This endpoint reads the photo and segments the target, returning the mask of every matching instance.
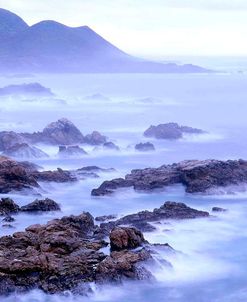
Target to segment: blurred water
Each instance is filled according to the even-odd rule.
[[[213,158],[224,159],[247,158],[247,123],[246,116],[247,78],[245,74],[227,73],[204,75],[92,75],[37,75],[33,78],[0,78],[0,86],[16,83],[38,82],[51,89],[56,94],[55,98],[37,98],[13,97],[0,99],[0,130],[28,131],[28,132],[40,130],[50,122],[62,117],[66,117],[76,124],[84,134],[97,129],[122,148],[120,152],[97,150],[87,146],[88,155],[80,159],[59,159],[56,155],[57,147],[39,146],[52,156],[48,159],[34,161],[46,169],[53,169],[57,167],[72,169],[90,165],[96,165],[107,168],[115,168],[117,172],[100,174],[100,178],[83,180],[72,185],[56,184],[41,184],[44,190],[43,196],[52,198],[61,204],[62,212],[39,215],[20,214],[16,216],[13,229],[0,228],[1,235],[10,234],[34,223],[43,223],[55,217],[89,211],[94,215],[113,214],[123,215],[145,209],[152,209],[159,206],[166,200],[180,201],[197,208],[210,211],[213,206],[221,206],[230,210],[211,218],[178,222],[172,221],[168,224],[160,224],[157,232],[144,235],[151,242],[168,243],[181,253],[173,255],[161,252],[160,257],[172,263],[173,269],[160,265],[152,269],[157,281],[150,283],[127,283],[120,287],[111,287],[97,288],[92,297],[60,296],[49,296],[37,291],[27,294],[0,299],[5,302],[16,302],[99,301],[155,301],[210,302],[241,302],[247,300],[246,250],[247,246],[247,194],[243,192],[235,195],[195,196],[185,194],[182,186],[175,186],[160,192],[149,194],[136,193],[132,190],[122,190],[110,197],[94,198],[90,196],[91,189],[97,187],[103,180],[123,176],[134,168],[153,167],[186,159],[200,159]],[[155,152],[141,153],[134,151],[133,146],[138,142],[147,141],[142,134],[151,124],[155,124],[173,122],[207,130],[207,134],[196,136],[187,136],[181,140],[172,142],[149,139],[157,147]],[[17,194],[8,194],[22,206],[37,197]],[[89,97],[97,93],[106,97]]]

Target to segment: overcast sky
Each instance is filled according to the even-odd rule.
[[[129,53],[145,57],[173,55],[247,55],[247,0],[0,0],[0,7],[11,10],[20,16],[30,25],[45,19],[52,19],[71,26],[87,25],[114,44]]]

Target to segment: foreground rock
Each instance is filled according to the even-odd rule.
[[[61,210],[60,207],[55,201],[48,198],[47,198],[43,200],[36,200],[29,204],[20,208],[20,211],[25,212],[42,212],[53,211],[57,211]]]
[[[135,148],[137,151],[146,152],[151,151],[155,151],[155,148],[153,144],[149,142],[145,142],[147,143],[140,143],[136,145],[135,144]]]
[[[189,127],[187,126],[181,126],[176,123],[168,123],[166,124],[161,124],[157,126],[151,126],[144,132],[144,136],[148,137],[152,137],[158,139],[167,139],[171,140],[178,139],[182,138],[184,134],[188,133],[191,134],[200,134],[205,133],[203,130]]]
[[[165,202],[161,207],[152,211],[144,211],[129,215],[123,217],[115,221],[111,221],[107,223],[101,223],[101,227],[107,229],[105,230],[110,230],[114,227],[123,225],[127,225],[135,227],[139,229],[144,232],[147,232],[155,230],[154,226],[149,223],[152,222],[158,222],[163,220],[174,219],[191,219],[207,217],[209,216],[209,213],[204,211],[199,211],[195,209],[191,208],[187,206],[183,203],[171,202]]]
[[[84,213],[78,216],[63,217],[62,219],[56,219],[49,222],[45,225],[34,225],[29,227],[23,232],[14,233],[13,236],[0,237],[0,248],[1,252],[0,263],[0,294],[4,295],[15,292],[23,292],[37,288],[48,293],[55,293],[62,292],[66,290],[76,290],[79,288],[84,292],[87,287],[81,285],[93,282],[118,282],[124,279],[137,279],[150,278],[150,273],[140,264],[144,261],[151,258],[150,252],[141,247],[144,241],[143,235],[137,230],[125,228],[123,229],[115,229],[110,236],[113,249],[117,248],[118,251],[114,251],[107,255],[100,250],[108,244],[102,240],[98,240],[94,235],[99,228],[94,225],[93,218],[89,213]],[[133,247],[141,248],[137,250],[129,250]],[[125,233],[127,234],[127,242],[126,240]]]
[[[241,160],[230,160],[226,161],[210,160],[201,161],[197,160],[188,160],[176,164],[168,165],[164,165],[158,168],[152,168],[133,170],[125,178],[115,179],[103,182],[99,188],[92,190],[92,196],[100,196],[113,193],[116,189],[121,188],[132,187],[136,190],[147,191],[164,188],[164,187],[176,184],[181,184],[185,186],[186,192],[191,193],[215,193],[219,187],[224,188],[233,185],[235,186],[247,183],[247,161]]]
[[[5,150],[3,154],[14,158],[22,159],[43,158],[47,158],[49,157],[46,153],[39,149],[38,148],[29,146],[27,143],[23,143],[21,144],[17,144]]]

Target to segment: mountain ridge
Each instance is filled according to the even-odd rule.
[[[10,12],[4,9],[0,9],[0,40],[4,42],[0,49],[0,70],[7,72],[23,72],[74,73],[159,73],[198,73],[209,72],[208,70],[191,64],[179,65],[171,63],[165,64],[137,58],[126,53],[109,42],[86,25],[77,27],[71,27],[52,20],[44,20],[30,26],[17,15]]]

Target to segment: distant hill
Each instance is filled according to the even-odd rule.
[[[197,66],[188,64],[184,65],[179,65],[172,63],[166,64],[139,59],[127,54],[107,41],[87,26],[72,28],[54,21],[43,21],[29,27],[20,17],[4,9],[0,9],[0,40],[1,44],[0,51],[0,72],[59,72],[101,73],[99,72],[114,73],[126,72],[135,73],[197,73],[210,72],[207,70]]]

